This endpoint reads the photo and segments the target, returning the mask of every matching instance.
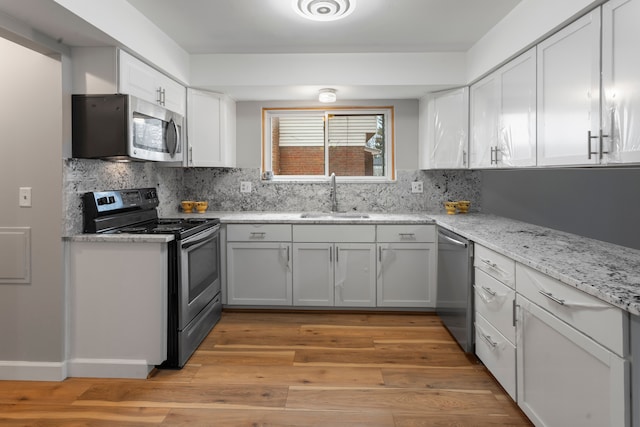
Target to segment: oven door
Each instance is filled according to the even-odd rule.
[[[179,309],[178,330],[184,330],[188,325],[220,291],[221,287],[220,268],[220,247],[219,224],[179,242],[179,248],[180,282],[178,288]]]

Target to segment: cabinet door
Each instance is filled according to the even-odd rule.
[[[374,307],[376,304],[376,269],[375,244],[340,243],[335,246],[335,306],[360,307]]]
[[[237,242],[227,243],[227,300],[229,305],[291,305],[292,298],[291,244],[274,242],[269,243]]]
[[[498,131],[500,110],[499,89],[499,81],[497,73],[493,73],[471,86],[470,93],[470,168],[485,168],[497,166],[499,158],[497,151],[498,145]]]
[[[603,133],[609,136],[605,139],[604,150],[610,154],[603,156],[603,162],[620,163],[640,163],[640,130],[637,125],[640,119],[640,58],[637,53],[640,42],[640,33],[637,28],[640,11],[640,0],[613,0],[603,4],[602,54],[603,103],[602,120]]]
[[[462,169],[467,168],[468,138],[468,117],[469,103],[468,87],[463,87],[455,90],[433,94],[420,100],[420,111],[419,132],[420,136],[419,155],[421,169]]]
[[[188,149],[187,166],[198,167],[235,167],[235,103],[221,94],[198,90],[189,88],[187,92],[188,97],[187,138]]]
[[[186,114],[186,92],[185,87],[141,61],[123,51],[119,51],[119,80],[118,84],[119,92],[122,93],[136,96],[147,101],[163,105],[170,110],[182,115]]]
[[[380,243],[377,248],[378,256],[377,305],[384,307],[398,307],[431,308],[435,307],[436,265],[436,245],[432,243]]]
[[[589,151],[598,151],[599,119],[600,63],[600,9],[596,9],[542,42],[537,47],[538,84],[537,149],[538,165],[549,165],[596,164],[598,155],[589,155]],[[589,140],[589,132],[593,138]]]
[[[523,297],[517,294],[516,299],[520,311],[518,316],[517,369],[518,404],[529,418],[538,426],[629,426],[629,403],[628,362],[603,347]]]
[[[334,267],[335,249],[333,244],[323,243],[293,243],[293,304],[297,306],[334,306]]]
[[[498,139],[498,155],[499,165],[511,167],[536,165],[536,50],[533,48],[507,64],[499,70],[500,86],[500,119]]]

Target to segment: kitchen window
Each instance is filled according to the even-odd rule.
[[[334,173],[339,178],[357,181],[388,181],[395,180],[393,128],[393,107],[368,107],[364,108],[300,109],[263,108],[263,137],[262,170],[264,178],[272,172],[274,180],[288,181],[299,180],[324,180]]]

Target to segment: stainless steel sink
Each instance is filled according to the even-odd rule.
[[[367,214],[355,212],[310,212],[308,213],[303,213],[299,216],[302,218],[307,218],[311,219],[316,218],[325,218],[329,219],[334,218],[360,219],[366,219],[370,216]]]

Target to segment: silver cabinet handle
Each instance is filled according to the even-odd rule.
[[[400,237],[400,239],[408,239],[415,240],[415,233],[398,233],[398,234]]]
[[[482,286],[482,289],[487,293],[492,296],[496,296],[496,292],[489,288],[485,286]]]
[[[465,150],[463,150],[463,155],[462,159],[463,163],[463,166],[467,166],[467,151]]]
[[[264,239],[266,235],[266,232],[250,232],[250,238],[255,238]]]
[[[290,261],[290,247],[288,246],[286,247],[287,257],[287,263],[291,262]]]
[[[379,261],[382,262],[382,246],[379,246],[378,249]]]
[[[561,299],[558,298],[552,295],[551,293],[540,290],[539,289],[539,293],[551,300],[555,302],[560,305],[565,305],[565,300]]]
[[[333,260],[332,255],[332,249],[333,249],[330,245],[329,250],[329,261],[331,262]]]
[[[497,269],[498,269],[498,265],[495,263],[493,263],[489,260],[480,258],[481,262],[482,262],[492,268]]]
[[[335,253],[336,263],[340,262],[339,261],[339,247],[336,246],[336,255]]]
[[[481,332],[480,334],[483,339],[494,349],[497,347],[498,343],[492,340],[490,336],[485,334]]]
[[[193,148],[191,145],[189,148],[189,158],[188,163],[189,165],[193,165]]]
[[[157,104],[163,105],[162,104],[162,87],[158,87],[156,91],[157,95],[157,99],[156,100]]]
[[[595,154],[599,154],[599,159],[603,159],[603,154],[608,154],[608,151],[603,151],[603,138],[609,137],[609,135],[604,135],[602,129],[600,129],[598,135],[593,136],[590,130],[588,132],[588,159],[592,158],[591,156]],[[592,151],[591,140],[594,139],[598,139],[598,151]]]

